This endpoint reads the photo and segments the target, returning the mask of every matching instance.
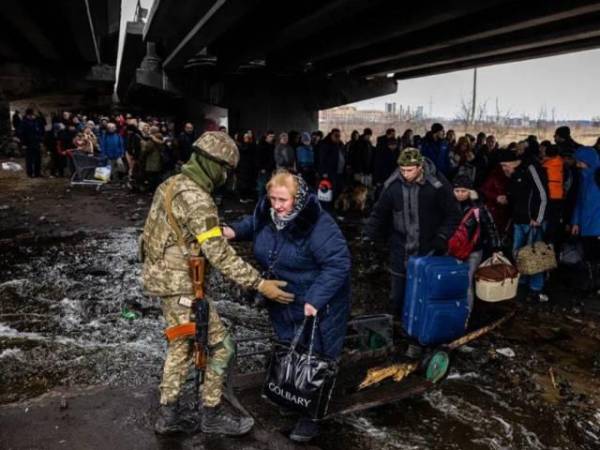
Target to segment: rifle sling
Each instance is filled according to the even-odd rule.
[[[169,224],[175,233],[177,239],[177,243],[185,257],[188,258],[190,253],[187,245],[184,238],[183,233],[181,229],[174,216],[172,207],[173,193],[176,182],[175,176],[168,184],[165,193],[164,205],[167,215],[167,220]]]

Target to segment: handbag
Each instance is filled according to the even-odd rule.
[[[264,397],[283,407],[294,410],[311,419],[320,419],[327,415],[329,403],[335,384],[338,366],[336,361],[315,354],[313,350],[316,330],[318,329],[318,320],[316,315],[313,320],[311,335],[308,351],[300,349],[298,345],[306,327],[308,317],[305,318],[290,344],[276,343],[273,348],[265,382],[263,388],[263,397]]]
[[[560,263],[567,266],[579,266],[583,261],[583,247],[581,242],[576,240],[569,240],[563,244],[563,246],[559,258]]]
[[[556,255],[552,244],[548,244],[542,241],[533,242],[533,234],[530,230],[529,237],[531,243],[519,249],[517,255],[517,266],[520,273],[524,275],[533,275],[555,269],[557,266]]]
[[[116,159],[116,165],[115,169],[117,173],[124,173],[126,172],[126,168],[122,158],[120,157]]]
[[[507,300],[514,298],[517,293],[519,278],[519,273],[509,260],[500,253],[495,253],[492,257],[483,262],[474,273],[476,292],[477,297],[481,300],[488,302],[495,302]]]

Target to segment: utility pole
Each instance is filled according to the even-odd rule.
[[[477,85],[477,68],[474,68],[473,75],[473,87],[472,94],[471,113],[470,122],[472,126],[475,122],[476,108]]]

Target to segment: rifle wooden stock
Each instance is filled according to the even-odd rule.
[[[195,357],[194,359],[195,367],[201,370],[205,370],[207,365],[208,356],[206,353],[204,346],[199,344],[195,341],[195,351],[194,353]]]
[[[206,262],[204,257],[200,256],[190,256],[188,259],[188,264],[195,297],[196,301],[204,299],[204,290],[205,268]]]
[[[194,304],[194,309],[196,313],[196,333],[194,359],[196,368],[202,370],[206,370],[207,361],[208,357],[207,353],[208,337],[208,323],[209,315],[207,303],[200,304],[197,302],[205,302],[204,297],[204,286],[206,261],[204,257],[200,256],[190,256],[188,259],[189,270],[195,297]]]

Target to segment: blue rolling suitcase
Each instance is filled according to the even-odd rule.
[[[408,262],[403,315],[403,325],[408,335],[418,340],[421,345],[435,345],[448,342],[463,335],[465,331],[469,314],[467,295],[469,280],[468,273],[469,265],[451,257],[425,256],[423,257],[410,257]]]

